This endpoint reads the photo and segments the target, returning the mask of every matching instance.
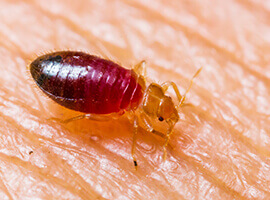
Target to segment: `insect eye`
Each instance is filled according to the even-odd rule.
[[[163,121],[164,119],[164,118],[160,116],[158,119],[159,121]]]

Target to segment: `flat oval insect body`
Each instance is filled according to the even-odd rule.
[[[138,165],[135,156],[136,133],[137,135],[138,126],[141,126],[148,131],[165,139],[164,147],[164,160],[166,157],[166,149],[175,124],[179,119],[178,108],[184,105],[185,97],[191,86],[193,80],[199,73],[201,69],[196,72],[191,81],[186,93],[182,96],[174,82],[166,82],[160,85],[152,83],[146,88],[143,73],[145,73],[145,62],[143,61],[136,65],[132,70],[126,69],[113,62],[95,56],[80,52],[66,51],[61,51],[48,54],[39,57],[30,64],[30,71],[35,81],[45,94],[61,105],[71,109],[86,113],[86,114],[62,121],[68,122],[85,118],[102,121],[110,119],[110,114],[115,113],[122,114],[127,111],[132,111],[134,118],[134,133],[132,149],[132,155],[135,167]],[[152,123],[153,118],[166,122],[168,126],[167,133],[161,133],[153,128]],[[174,104],[171,97],[165,94],[169,87],[172,87],[179,101],[177,105]]]
[[[74,110],[86,113],[99,114],[104,114],[117,113],[125,110],[136,109],[141,102],[145,88],[145,83],[140,76],[131,70],[126,69],[113,62],[95,56],[80,52],[64,51],[60,52],[55,52],[39,57],[30,64],[30,71],[37,84],[45,94],[61,105]]]

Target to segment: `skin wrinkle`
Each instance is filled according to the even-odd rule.
[[[56,182],[62,186],[66,185],[65,184],[61,184],[67,180],[59,179],[59,181],[56,181],[55,176],[50,177],[53,178],[55,181]],[[71,175],[73,171],[73,170],[66,168],[67,164],[63,164],[65,170],[69,171],[68,174]],[[40,140],[41,138],[39,137],[38,139],[36,136],[36,141],[40,144],[45,141],[47,141],[43,138],[44,141]],[[35,165],[31,165],[31,167],[28,166],[26,167],[31,169],[31,171],[35,171],[33,170],[37,167]],[[78,196],[80,196],[84,199],[82,195],[81,195],[82,191],[77,191],[79,192],[76,192]],[[80,181],[82,185],[87,185],[83,180],[82,178]],[[92,195],[89,193],[90,194],[85,194],[84,197],[88,197]],[[37,169],[41,171],[37,173],[40,174],[42,171],[42,169],[40,168]],[[63,163],[64,160],[60,160],[62,161],[58,161],[57,163]],[[4,155],[6,154],[1,154],[0,152],[0,157],[6,156]],[[92,190],[89,188],[88,188],[83,191],[87,191]],[[51,160],[54,156],[50,154],[51,159],[48,160]],[[29,136],[28,138],[32,140],[32,145],[34,141],[33,141]],[[22,130],[21,126],[20,129],[18,126],[18,130]],[[19,158],[18,159],[22,162],[26,162],[24,161],[23,161]],[[48,174],[44,174],[45,175],[48,179]],[[76,178],[76,181],[78,181],[78,175]],[[55,143],[52,145],[54,146],[57,144]],[[94,198],[95,198],[95,195],[91,197]],[[27,131],[28,130],[23,131],[26,133]],[[13,162],[14,160],[15,156],[14,158],[13,156]],[[17,163],[19,165],[17,161],[15,164]],[[51,140],[47,140],[48,141],[50,141]],[[63,150],[63,145],[62,148]],[[11,122],[10,124],[12,124]],[[36,149],[38,149],[37,147]],[[29,165],[28,163],[27,165]],[[84,188],[83,186],[82,188]]]
[[[16,132],[20,132],[19,131],[23,132],[24,136],[26,136],[25,142],[27,139],[29,143],[29,144],[33,145],[36,144],[36,146],[42,145],[41,144],[40,139],[42,139],[42,137],[35,137],[35,135],[31,134],[29,134],[28,130],[23,128],[23,127],[17,124],[17,126],[15,126],[16,130]],[[14,127],[14,123],[12,119],[10,118],[4,117],[3,118],[2,113],[0,117],[1,117],[3,121],[5,118],[5,120],[9,125]],[[24,152],[20,152],[21,157],[23,158]],[[39,147],[35,148],[38,149],[38,148]]]
[[[246,199],[245,197],[230,187],[226,185],[226,183],[221,181],[221,179],[215,178],[216,177],[211,174],[214,174],[208,171],[209,170],[204,170],[204,168],[202,165],[201,167],[194,169],[194,171],[198,171],[200,172],[196,175],[197,177],[201,176],[205,178],[208,182],[212,183],[212,187],[218,188],[220,190],[225,193],[229,194],[229,198]],[[189,160],[190,165],[197,164],[196,162],[191,162],[193,161]],[[183,157],[183,159],[188,159],[188,157]],[[198,195],[200,195],[199,193]]]
[[[227,122],[225,127],[229,127],[230,130],[234,129],[234,133],[236,132],[238,133],[237,136],[239,140],[239,135],[241,139],[242,138],[242,140],[241,141],[246,144],[247,144],[252,148],[256,148],[254,149],[262,154],[262,156],[269,156],[269,153],[265,152],[267,149],[261,149],[255,145],[255,147],[253,143],[252,145],[252,140],[249,141],[248,138],[244,137],[241,137],[242,135],[241,133],[234,128],[233,127],[233,126],[228,123],[230,122]],[[212,96],[211,96],[211,92],[210,94],[208,91],[207,96],[211,97],[211,98],[207,99],[210,101],[212,99],[213,102],[215,101],[213,99],[216,99]],[[195,108],[200,111],[197,113],[201,113],[204,111],[198,107]],[[197,89],[197,85],[193,87],[193,91],[194,91],[198,92],[196,91]],[[218,107],[223,107],[226,105],[222,104]],[[228,107],[226,107],[227,112],[229,110],[231,109]],[[235,120],[237,120],[237,118],[238,117],[234,116]],[[214,119],[212,115],[211,118],[212,119]],[[203,92],[206,93],[205,89]],[[201,86],[200,89],[201,90],[202,90]],[[172,76],[172,74],[169,75]],[[241,109],[244,110],[244,109],[245,108]],[[239,120],[238,123],[240,123]],[[221,122],[220,125],[222,125]],[[232,115],[232,112],[231,113]]]
[[[6,59],[2,59],[3,79],[7,82],[2,82],[0,104],[3,109],[0,113],[1,121],[8,121],[7,132],[0,128],[1,134],[7,135],[12,132],[14,142],[26,142],[25,147],[32,145],[41,152],[34,152],[31,156],[38,154],[48,166],[56,159],[59,164],[58,170],[66,170],[61,181],[74,179],[73,186],[77,187],[76,177],[82,178],[80,184],[87,184],[82,190],[94,198],[106,197],[113,199],[119,197],[144,199],[146,196],[153,199],[165,198],[170,199],[229,199],[234,197],[238,199],[246,199],[250,198],[265,199],[269,198],[269,177],[257,174],[269,174],[269,152],[267,148],[269,132],[268,104],[264,104],[263,114],[254,104],[268,100],[269,80],[261,68],[267,71],[269,66],[263,59],[263,52],[267,55],[267,48],[257,51],[261,44],[251,39],[246,47],[248,36],[232,50],[222,45],[224,41],[233,44],[239,39],[225,34],[230,26],[221,21],[219,27],[225,25],[226,29],[216,38],[217,30],[207,25],[212,14],[215,19],[214,6],[221,7],[221,1],[213,4],[203,21],[196,22],[204,24],[196,30],[194,24],[190,26],[170,17],[175,15],[163,15],[156,6],[162,3],[157,2],[147,8],[140,3],[124,2],[120,1],[111,13],[110,20],[100,15],[97,21],[94,17],[86,24],[79,24],[77,20],[81,18],[84,23],[89,16],[86,8],[74,19],[70,19],[68,12],[59,12],[69,7],[69,3],[59,0],[51,12],[49,4],[43,5],[38,1],[28,1],[19,13],[32,10],[36,12],[30,13],[40,20],[40,31],[45,24],[43,17],[47,18],[46,23],[52,23],[57,19],[55,30],[63,26],[65,30],[80,34],[85,40],[83,44],[69,35],[70,46],[64,35],[60,37],[61,32],[54,38],[55,31],[49,31],[51,36],[44,34],[42,39],[49,44],[43,48],[42,43],[35,42],[36,36],[27,31],[30,37],[25,39],[23,44],[31,43],[33,47],[22,49],[22,44],[17,44],[20,40],[20,32],[16,31],[16,40],[9,40],[9,35],[1,33],[4,39],[0,40]],[[17,86],[7,79],[8,75],[22,70],[24,64],[14,61],[14,53],[19,58],[27,58],[49,46],[59,48],[72,46],[76,42],[79,49],[99,49],[96,41],[100,42],[108,52],[113,53],[117,61],[128,63],[141,58],[137,51],[144,51],[148,69],[157,73],[147,75],[157,82],[161,76],[165,79],[161,81],[174,80],[181,89],[188,84],[189,79],[196,67],[177,58],[177,54],[171,54],[171,50],[180,51],[180,58],[184,56],[181,48],[177,49],[147,43],[148,33],[142,33],[134,26],[130,25],[124,14],[115,14],[117,7],[123,5],[127,13],[129,7],[137,10],[131,14],[143,21],[150,17],[170,26],[175,33],[184,33],[183,39],[187,39],[189,43],[184,49],[191,47],[196,51],[186,54],[192,58],[204,57],[206,66],[195,81],[187,100],[188,103],[196,102],[196,106],[181,108],[181,114],[185,120],[178,123],[171,141],[172,146],[179,145],[173,150],[169,149],[167,162],[161,163],[162,152],[162,140],[158,138],[146,137],[144,131],[139,131],[140,139],[136,150],[139,163],[138,172],[133,171],[130,153],[132,130],[132,125],[125,125],[129,128],[121,128],[121,122],[95,123],[84,120],[66,125],[46,121],[46,118],[53,116],[67,118],[77,114],[58,106],[34,87],[30,78],[27,83],[30,87],[24,85],[25,75],[15,74],[11,77],[20,81]],[[124,39],[128,44],[125,48],[109,43],[106,39],[106,29],[100,36],[91,31],[90,27],[103,20],[115,26],[114,20],[122,21],[119,32],[125,32]],[[248,10],[238,1],[228,1],[225,9],[238,5],[235,9],[244,14],[232,25],[240,27],[232,33],[245,34],[244,19],[254,15],[252,8]],[[164,4],[164,9],[172,9],[174,13],[181,6],[198,19],[202,17],[205,8],[195,7],[182,1]],[[258,5],[255,12],[256,18],[252,18],[252,24],[261,18],[260,11],[264,8],[262,16],[268,15],[261,2],[251,4]],[[29,171],[34,177],[39,175],[39,171],[28,169],[22,174],[22,185],[29,186],[26,181]],[[244,48],[254,47],[257,58],[254,62],[243,52]],[[257,80],[266,88],[265,93],[254,92],[250,97],[248,92],[258,87]],[[55,180],[45,174],[43,183],[51,190]],[[10,190],[10,196],[17,197],[23,195],[25,189],[16,191]],[[157,56],[168,61],[169,66],[159,66]],[[102,0],[96,8],[96,13],[106,11]],[[13,15],[6,25],[12,24],[15,18],[18,24],[22,27],[17,15]],[[141,44],[134,50],[134,41],[129,37],[131,33]],[[39,123],[42,130],[35,124],[33,129],[29,131],[29,126],[23,123],[34,123],[35,120]],[[100,136],[100,140],[96,142],[88,139],[91,134]],[[175,163],[181,163],[178,167],[167,170],[165,166]],[[241,73],[231,75],[225,69],[237,69]],[[259,30],[263,31],[270,23],[259,23]],[[153,147],[156,151],[145,151],[143,143]],[[56,154],[47,156],[45,152],[57,148]],[[200,32],[203,26],[209,28],[207,35]],[[89,171],[94,163],[99,164],[93,173]],[[43,105],[44,110],[40,109],[38,103],[33,103],[36,98]],[[165,178],[148,179],[150,173],[155,177],[159,175]],[[211,87],[207,88],[211,81],[210,76],[215,77]],[[88,197],[74,193],[78,198],[85,199]],[[233,19],[233,12],[228,12],[228,19]],[[250,37],[253,32],[252,26],[247,30]],[[220,140],[231,143],[226,148]],[[24,156],[23,148],[14,146]],[[181,45],[181,39],[177,38],[174,44]],[[184,168],[187,173],[195,173],[194,177],[184,174]],[[3,183],[10,187],[8,180],[2,179]],[[261,101],[253,100],[260,93]],[[97,180],[97,185],[90,185],[92,180]],[[116,2],[112,1],[107,6],[114,6]],[[77,10],[69,10],[73,16]],[[79,149],[74,155],[72,149]],[[115,183],[111,189],[108,183]],[[151,18],[146,25],[151,26]],[[46,131],[54,130],[46,136]],[[122,145],[117,153],[117,145]],[[47,199],[57,197],[52,194]],[[32,196],[29,190],[26,196]],[[23,163],[18,159],[18,166]],[[172,55],[168,58],[164,53]],[[33,168],[38,166],[32,162]],[[5,3],[7,11],[9,4]],[[214,62],[209,62],[213,56]],[[217,94],[211,94],[214,89]],[[245,101],[241,105],[241,98]],[[234,65],[229,68],[230,62]],[[6,156],[7,163],[10,157]],[[57,166],[52,164],[51,169]],[[153,48],[152,53],[148,48]],[[113,148],[109,143],[114,143]],[[187,136],[191,139],[186,141]],[[174,70],[175,65],[178,69]]]
[[[225,192],[232,194],[234,198],[245,199],[245,197],[241,194],[235,190],[230,187],[226,185],[226,182],[224,182],[219,178],[215,177],[215,173],[210,171],[211,170],[207,170],[205,166],[199,164],[198,165],[199,161],[190,156],[186,155],[183,151],[182,153],[181,150],[178,150],[178,154],[173,156],[175,157],[174,158],[178,160],[179,163],[182,160],[187,160],[189,165],[194,166],[196,166],[196,169],[193,170],[196,171],[207,180],[212,183],[217,187]],[[181,160],[179,159],[180,156]]]
[[[39,145],[40,145],[40,141],[41,139],[50,141],[54,141],[56,139],[52,140],[52,138],[49,139],[43,136],[39,135],[40,136],[35,136],[35,134],[31,134],[31,132],[29,135],[29,131],[22,126],[12,118],[8,116],[4,116],[3,114],[0,114],[2,118],[2,121],[4,118],[6,122],[9,122],[9,124],[13,124],[13,127],[15,123],[16,125],[16,130],[19,131],[19,130],[23,132],[23,135],[28,137],[28,138],[33,145],[33,143]],[[58,134],[60,138],[61,135]],[[34,118],[37,119],[37,117]],[[58,132],[60,132],[59,130]],[[55,134],[54,136],[56,136]]]
[[[47,13],[49,13],[52,17],[51,16],[52,19],[56,18],[61,19],[64,23],[68,25],[68,28],[72,30],[74,32],[79,32],[79,33],[82,37],[87,39],[88,45],[90,45],[90,48],[93,48],[94,45],[94,51],[96,51],[100,53],[96,56],[98,56],[106,58],[109,56],[105,53],[109,51],[107,50],[103,50],[106,48],[103,46],[101,42],[105,43],[106,45],[111,46],[115,49],[117,49],[117,51],[116,52],[120,52],[120,56],[122,51],[123,53],[122,54],[127,54],[126,50],[127,51],[129,51],[129,49],[127,50],[113,44],[109,43],[101,38],[96,37],[95,35],[88,31],[86,31],[79,26],[74,22],[67,17],[59,15],[53,14],[55,13],[50,12],[50,10],[45,10],[38,4],[35,5],[38,6],[40,12]],[[90,54],[93,54],[93,52],[88,50],[86,50],[87,53],[89,51]],[[113,61],[119,64],[117,60],[113,60]],[[109,52],[111,53],[115,53],[115,52]],[[128,53],[131,55],[134,55],[130,53]],[[100,46],[102,45],[102,49]],[[126,35],[122,36],[125,37],[125,36]]]
[[[240,65],[244,67],[245,70],[250,70],[250,71],[258,76],[263,76],[265,75],[261,74],[258,72],[251,69],[250,69],[249,65],[248,65],[240,60],[236,55],[234,52],[231,52],[225,49],[225,48],[215,44],[212,40],[204,36],[195,30],[180,23],[167,17],[166,17],[159,12],[155,10],[153,10],[143,5],[139,5],[143,7],[143,8],[147,8],[149,12],[153,13],[157,16],[156,17],[166,20],[168,24],[171,24],[174,28],[178,28],[179,27],[186,35],[199,37],[200,39],[200,41],[204,42],[208,45],[212,47],[223,55],[224,53],[233,61]],[[132,2],[128,2],[132,4],[134,3]],[[260,77],[258,78],[262,78],[264,77]]]
[[[55,181],[53,182],[60,186],[65,188],[70,191],[74,190],[73,191],[73,193],[77,195],[75,196],[79,196],[83,199],[86,199],[82,197],[90,197],[95,198],[96,196],[97,195],[92,195],[93,191],[90,190],[90,188],[86,188],[88,189],[83,191],[84,190],[77,191],[71,186],[65,181],[67,180],[60,179],[53,175],[48,174],[45,170],[29,163],[30,162],[26,162],[16,157],[12,157],[12,159],[8,159],[10,158],[4,154],[0,153],[0,156],[1,160],[6,161],[4,160],[9,160],[9,163],[13,164],[21,168],[21,167],[27,170],[32,170],[30,171],[35,172],[40,175],[39,178],[47,179],[49,177]],[[69,176],[73,174],[69,173],[73,171],[70,171],[68,172]],[[78,175],[76,178],[76,182],[78,182]],[[91,191],[92,192],[87,192],[87,191]],[[81,194],[84,193],[86,194]],[[63,171],[62,172],[63,174]],[[85,193],[86,192],[88,193]]]
[[[266,19],[269,19],[270,15],[269,10],[265,9],[265,6],[256,4],[251,1],[245,0],[234,0],[237,2],[243,7],[247,8],[249,10],[247,11],[253,12],[253,16],[255,12],[257,16],[260,20],[262,20],[266,23],[268,22],[269,25],[269,20]]]
[[[180,165],[185,165],[182,163],[187,163],[186,165],[191,168],[194,173],[196,173],[195,178],[198,179],[199,179],[200,176],[204,176],[205,175],[201,172],[203,171],[198,171],[196,167],[195,169],[193,164],[192,166],[192,162],[191,164],[188,159],[188,162],[185,157],[181,158],[181,159],[180,161],[179,157],[182,157],[178,155],[179,156],[177,160],[179,160],[179,162],[177,162],[182,164]],[[202,187],[201,186],[199,183],[195,183],[194,186],[195,188],[196,186],[196,192],[198,198],[200,195],[200,193],[198,191],[198,187]],[[212,187],[217,188],[221,191],[226,192],[227,192],[229,191],[221,187],[220,189],[218,184],[216,185],[212,185]],[[165,175],[167,176],[171,173],[169,172],[173,172],[173,170],[169,171],[166,171]],[[194,182],[189,181],[188,184],[192,184]],[[230,199],[231,197],[231,195],[227,195],[229,196]],[[179,181],[184,181],[182,180],[176,180]],[[180,174],[176,174],[174,175],[178,175]],[[208,179],[207,181],[209,181]],[[212,180],[211,182],[213,182]]]
[[[54,18],[61,19],[68,28],[74,32],[78,32],[82,37],[82,38],[86,38],[88,42],[88,45],[92,48],[93,48],[92,46],[93,44],[95,48],[93,49],[96,49],[95,41],[97,40],[99,42],[106,42],[106,41],[101,39],[101,38],[96,37],[95,35],[88,31],[86,31],[79,26],[74,22],[67,17],[55,14],[50,12],[50,10],[45,10],[40,7],[38,7],[40,11],[42,11],[46,13],[49,13],[51,17],[49,17],[53,20]],[[97,55],[100,56],[105,57],[105,55],[102,55],[103,53],[101,52],[103,51],[99,52],[101,55]],[[116,47],[118,46],[113,46]]]
[[[50,15],[49,17],[53,20],[54,18],[61,19],[65,24],[68,28],[74,32],[78,32],[82,37],[82,38],[86,38],[91,48],[93,48],[92,46],[94,45],[96,51],[97,51],[102,55],[97,55],[105,58],[109,55],[104,55],[102,54],[106,54],[107,51],[103,52],[105,51],[102,50],[104,47],[99,52],[101,42],[106,43],[107,43],[107,41],[97,37],[95,35],[88,31],[85,31],[85,29],[81,28],[74,22],[66,16],[58,15],[57,15],[53,13],[49,11],[51,10],[44,10],[44,8],[40,7],[39,4],[36,4],[36,7],[37,5],[40,12],[49,13]],[[129,51],[129,49],[127,50],[113,44],[107,44],[111,46],[115,49],[117,48],[117,51]],[[92,52],[90,51],[88,52],[92,54]],[[117,60],[114,61],[117,63]],[[112,53],[111,51],[110,53]]]
[[[203,174],[203,173],[202,172],[202,174]],[[268,192],[267,191],[267,193],[268,193]]]
[[[260,149],[262,148],[255,146],[257,145],[252,144],[253,141],[248,139],[248,138],[242,135],[240,131],[239,131],[235,128],[228,122],[225,119],[223,123],[221,123],[217,121],[215,119],[212,115],[210,115],[206,117],[208,118],[206,119],[210,120],[214,120],[216,121],[214,122],[220,123],[218,124],[224,128],[225,129],[226,127],[230,135],[231,131],[232,132],[235,134],[231,134],[235,139],[239,140],[249,148],[254,151],[255,154],[258,155],[259,152],[263,158],[265,156],[269,157],[270,156],[269,152],[264,152],[268,149]],[[203,110],[199,108],[195,108],[198,110],[198,113],[202,113],[203,111]],[[237,119],[236,116],[235,119]],[[227,109],[229,109],[228,107]]]
[[[4,173],[0,172],[0,180],[1,178],[0,182],[1,188],[4,188],[4,192],[8,197],[10,200],[13,200],[14,199],[13,196],[12,192],[10,190],[6,185],[3,180],[3,174]]]

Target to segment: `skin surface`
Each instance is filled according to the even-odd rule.
[[[52,199],[270,199],[270,72],[270,1],[260,0],[215,0],[184,0],[120,1],[60,0],[56,1],[26,0],[0,0],[0,33],[1,86],[0,91],[0,199],[27,199],[31,198]],[[81,50],[113,60],[128,68],[144,59],[148,62],[148,79],[161,83],[170,80],[177,84],[182,94],[188,86],[190,79],[199,67],[203,66],[203,70],[195,81],[186,101],[194,105],[180,108],[180,119],[171,138],[166,162],[162,161],[162,150],[163,140],[139,129],[137,149],[138,171],[134,170],[131,154],[132,136],[132,125],[126,116],[114,121],[98,122],[83,120],[64,125],[47,119],[53,117],[64,119],[80,114],[57,105],[40,91],[30,77],[27,66],[36,56],[52,50],[68,50]],[[168,93],[175,97],[171,89]]]

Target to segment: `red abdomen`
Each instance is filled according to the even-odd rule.
[[[140,77],[131,70],[126,69],[111,61],[99,58],[95,56],[80,52],[64,51],[47,54],[39,57],[30,64],[30,71],[37,84],[48,96],[61,105],[74,110],[86,113],[101,114],[107,114],[136,108],[140,103],[142,99],[145,86],[144,81],[139,81]]]

